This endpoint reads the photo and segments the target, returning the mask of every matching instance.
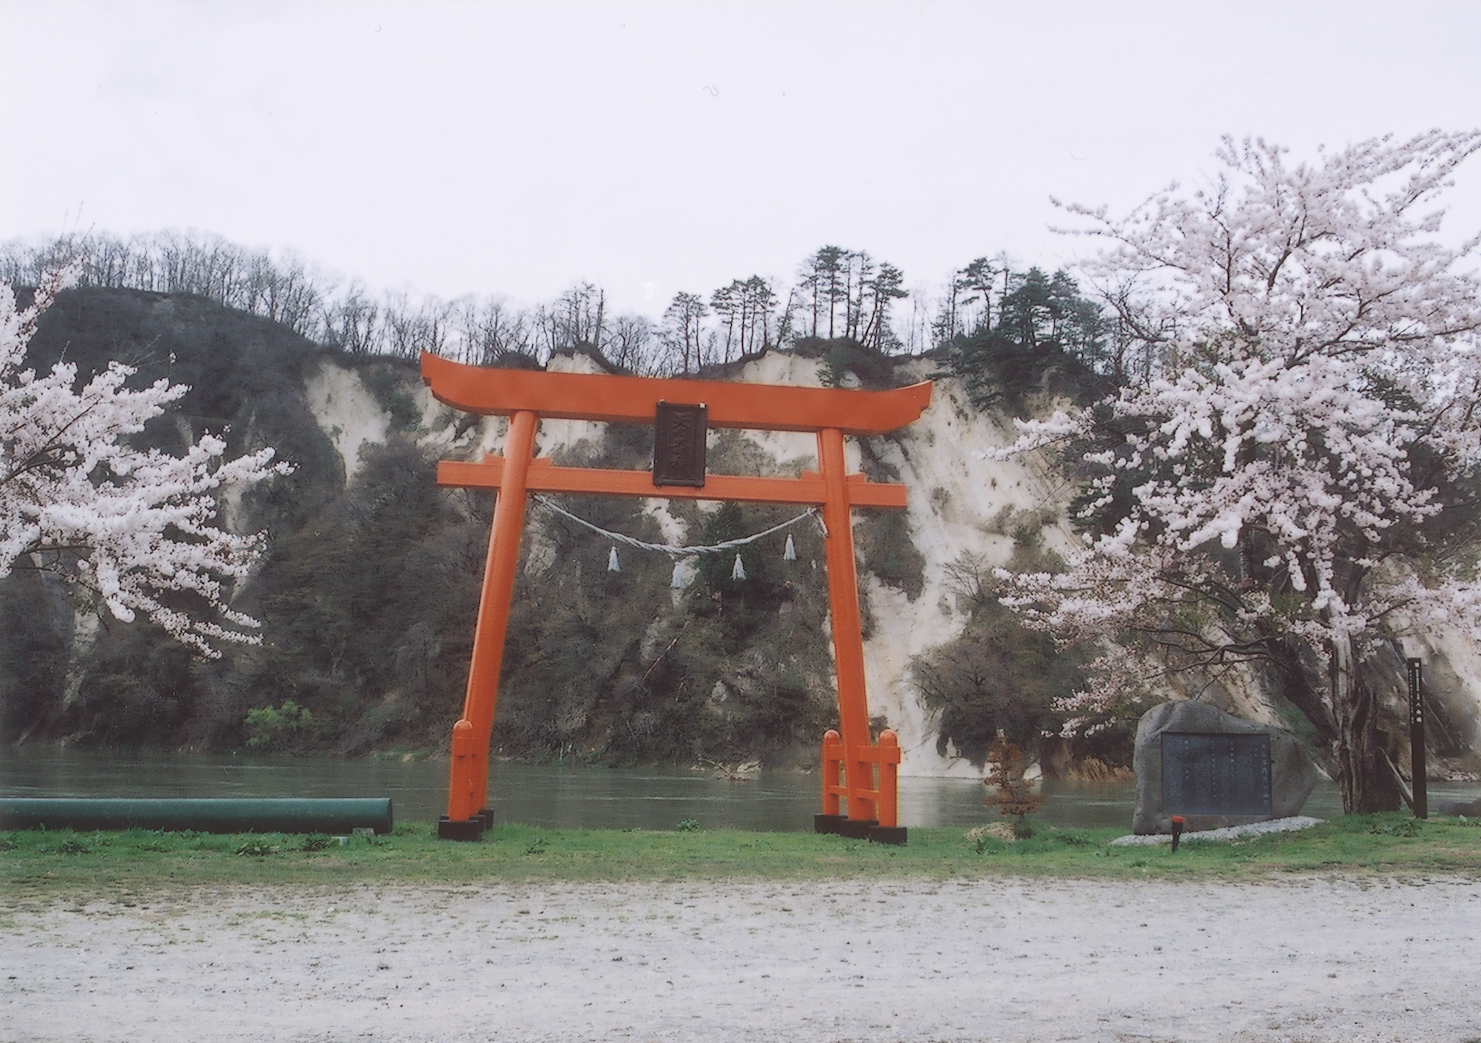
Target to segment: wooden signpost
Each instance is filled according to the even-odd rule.
[[[903,844],[906,832],[897,823],[895,777],[901,754],[893,732],[882,732],[877,744],[870,737],[851,515],[852,507],[904,508],[905,487],[846,473],[844,437],[879,435],[913,423],[929,403],[933,386],[928,382],[883,392],[495,369],[468,366],[423,353],[422,376],[437,399],[456,410],[511,418],[503,454],[475,462],[441,461],[438,474],[439,485],[498,489],[463,715],[453,728],[448,812],[439,822],[439,837],[476,840],[492,821],[487,799],[488,760],[507,627],[528,493],[541,492],[742,501],[819,506],[826,531],[826,561],[838,691],[839,729],[824,738],[822,811],[815,820],[816,829]],[[561,467],[532,454],[540,418],[655,425],[655,459],[653,472]],[[795,478],[705,474],[703,433],[709,428],[815,433],[819,468]]]

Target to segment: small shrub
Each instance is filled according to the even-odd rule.
[[[265,752],[281,749],[300,737],[305,737],[313,731],[316,722],[311,711],[289,699],[277,707],[266,707],[248,710],[245,720],[248,748],[258,751]]]
[[[967,626],[958,636],[912,659],[910,673],[923,703],[936,716],[937,751],[945,756],[951,748],[975,765],[985,765],[990,745],[999,731],[1031,755],[1044,736],[1060,732],[1064,723],[1053,705],[1086,685],[1082,665],[1087,655],[1084,646],[1058,647],[1051,636],[1028,629],[1014,612],[997,602],[1003,588],[985,560],[965,554],[948,566],[948,603],[971,615]],[[1022,571],[1051,571],[1037,568]]]
[[[1027,759],[1017,745],[1007,740],[1001,730],[989,748],[987,759],[989,771],[983,783],[994,789],[984,801],[988,806],[997,808],[1001,815],[1016,816],[1015,835],[1026,836],[1032,833],[1017,834],[1020,828],[1027,828],[1023,817],[1038,810],[1046,800],[1042,794],[1034,793],[1031,786],[1023,778],[1027,765]]]
[[[278,848],[260,840],[253,840],[242,844],[235,850],[235,854],[244,856],[257,857],[264,857],[278,852]]]
[[[688,819],[680,822],[675,826],[676,831],[683,832],[697,832],[701,830],[700,822],[694,819]]]
[[[542,836],[535,836],[526,849],[526,854],[534,855],[543,854],[549,846]]]
[[[838,339],[829,347],[824,356],[823,363],[819,368],[818,376],[820,381],[825,387],[838,388],[843,386],[848,374],[848,342]]]
[[[1402,820],[1398,822],[1376,823],[1370,828],[1370,832],[1374,834],[1404,837],[1414,837],[1419,836],[1422,828],[1420,820],[1411,818]]]
[[[79,855],[91,853],[92,848],[77,838],[66,838],[57,845],[56,850],[59,854],[70,855]]]
[[[316,833],[303,836],[299,849],[306,852],[315,852],[327,849],[331,843],[331,839],[327,834]]]
[[[410,431],[420,427],[421,414],[416,399],[407,385],[391,367],[382,365],[371,368],[362,374],[363,384],[389,416],[391,431]]]
[[[916,600],[924,590],[926,565],[926,559],[912,541],[904,512],[882,511],[862,520],[858,530],[859,553],[866,569],[871,572],[882,582],[904,592],[910,601]]]

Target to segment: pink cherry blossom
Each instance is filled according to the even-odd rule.
[[[39,288],[30,307],[19,309],[11,286],[0,284],[0,579],[20,565],[49,570],[92,597],[118,620],[149,619],[201,654],[216,656],[216,642],[256,642],[256,621],[231,607],[232,596],[262,549],[262,535],[232,533],[218,523],[218,497],[288,472],[288,465],[274,462],[271,448],[225,461],[225,443],[217,436],[203,435],[180,456],[137,448],[130,439],[185,394],[187,387],[162,380],[138,389],[127,384],[135,370],[115,362],[79,386],[76,366],[58,361],[46,375],[23,368],[26,349],[41,314],[73,276],[59,272]]]
[[[1097,407],[1019,423],[1020,439],[1006,453],[1054,444],[1088,445],[1089,520],[1112,506],[1114,489],[1131,490],[1124,518],[1100,518],[1099,533],[1056,574],[1016,576],[1007,603],[1062,638],[1095,641],[1108,652],[1096,685],[1063,704],[1071,730],[1094,727],[1162,669],[1220,671],[1267,656],[1279,642],[1302,641],[1329,663],[1328,722],[1345,787],[1372,764],[1356,765],[1372,742],[1351,730],[1372,725],[1357,666],[1366,650],[1408,626],[1458,627],[1481,641],[1481,603],[1475,566],[1434,524],[1481,462],[1481,288],[1474,240],[1456,249],[1432,241],[1442,212],[1435,205],[1456,166],[1481,147],[1481,133],[1431,133],[1403,142],[1373,139],[1293,165],[1284,149],[1262,141],[1226,142],[1217,155],[1224,170],[1212,185],[1190,194],[1172,185],[1121,219],[1075,205],[1064,209],[1090,224],[1078,230],[1107,244],[1084,271],[1149,352],[1151,379],[1128,385]]]

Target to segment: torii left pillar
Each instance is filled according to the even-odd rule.
[[[879,392],[484,369],[422,354],[423,377],[439,400],[461,410],[510,417],[504,455],[475,463],[444,461],[439,465],[439,484],[498,489],[464,711],[453,729],[448,814],[438,822],[440,838],[477,839],[493,820],[487,800],[488,757],[528,492],[537,491],[798,504],[821,506],[826,532],[826,558],[839,704],[839,731],[824,736],[822,812],[814,824],[818,830],[902,844],[906,831],[897,825],[896,772],[901,753],[892,731],[882,732],[876,745],[870,737],[851,515],[853,507],[905,507],[905,487],[846,474],[844,435],[872,435],[894,430],[918,418],[931,397],[930,383]],[[655,473],[560,467],[532,455],[540,417],[651,424],[660,408],[677,403],[702,407],[713,427],[815,433],[820,471],[790,478],[701,474],[693,483],[668,484]]]
[[[487,803],[488,758],[527,497],[527,479],[538,421],[536,413],[521,410],[511,415],[505,450],[502,480],[497,497],[481,595],[464,710],[453,729],[448,814],[439,824],[439,836],[451,839],[476,839],[492,822],[492,812]]]

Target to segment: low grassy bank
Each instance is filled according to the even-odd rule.
[[[1454,819],[1416,820],[1404,814],[1346,817],[1300,832],[1271,834],[1238,842],[1185,841],[1175,854],[1166,847],[1110,846],[1120,830],[1057,830],[1040,825],[1033,837],[1013,843],[969,836],[960,828],[912,829],[905,847],[889,847],[832,836],[694,829],[611,831],[499,825],[476,844],[438,841],[429,825],[400,826],[389,836],[322,837],[281,834],[220,835],[134,830],[116,832],[20,831],[0,833],[0,889],[10,899],[82,892],[124,894],[162,888],[210,886],[337,886],[368,883],[454,883],[545,880],[566,882],[709,879],[804,879],[1018,875],[1140,880],[1253,879],[1275,875],[1338,872],[1416,875],[1439,873],[1481,876],[1481,824]]]

